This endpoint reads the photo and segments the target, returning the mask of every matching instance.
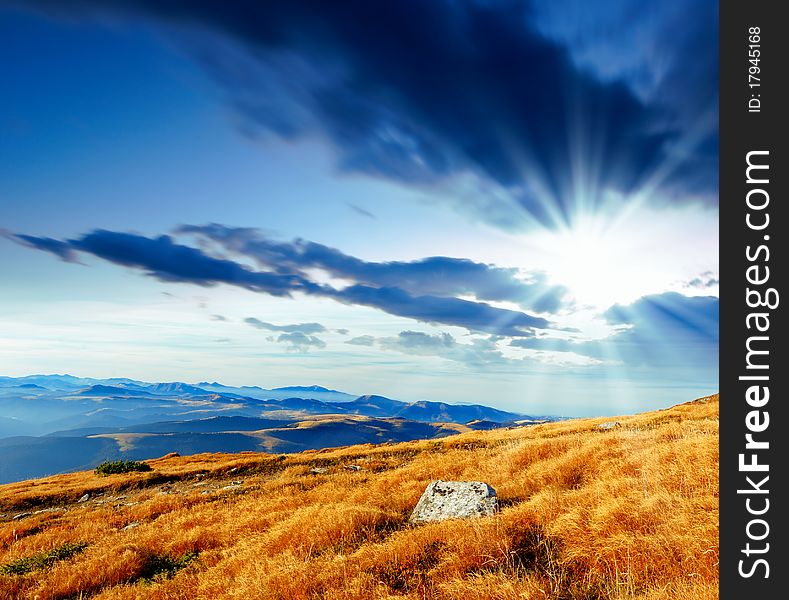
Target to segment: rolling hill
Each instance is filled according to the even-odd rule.
[[[0,483],[93,467],[105,460],[151,458],[175,451],[184,454],[251,451],[293,452],[330,446],[375,442],[394,442],[440,437],[461,431],[510,425],[527,416],[478,405],[461,405],[424,401],[408,403],[378,395],[357,396],[319,386],[292,386],[268,390],[258,387],[232,387],[216,382],[194,385],[182,382],[150,383],[124,378],[100,379],[78,378],[67,375],[37,375],[20,378],[0,377],[0,445],[3,449],[3,459],[0,463]],[[486,422],[485,426],[464,425],[468,422]]]
[[[712,600],[718,598],[718,395],[659,411],[615,418],[618,425],[601,428],[610,418],[568,420],[525,427],[466,432],[436,440],[360,445],[287,454],[256,453],[167,456],[149,461],[152,472],[102,476],[82,472],[0,486],[0,598],[180,599],[343,600],[513,600],[523,598],[621,600]],[[497,490],[500,510],[493,516],[412,526],[406,520],[427,484],[435,479],[484,481]],[[305,427],[322,427],[318,418]]]

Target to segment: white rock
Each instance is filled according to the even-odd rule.
[[[90,495],[89,493],[85,493],[78,501],[80,503],[86,502],[90,499]]]
[[[598,424],[597,427],[598,429],[602,429],[604,430],[616,428],[621,426],[621,424],[617,421],[612,421],[610,422],[606,422]]]
[[[497,507],[497,499],[495,490],[484,482],[457,481],[444,481],[438,480],[430,483],[418,502],[409,520],[412,523],[418,523],[451,519],[493,515]]]

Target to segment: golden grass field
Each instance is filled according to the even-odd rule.
[[[714,395],[665,410],[617,418],[621,427],[602,431],[595,426],[612,418],[582,419],[511,429],[464,433],[436,441],[357,446],[287,455],[253,454],[206,454],[187,457],[167,456],[150,462],[153,472],[101,476],[84,472],[0,486],[0,599],[217,599],[226,598],[300,600],[430,599],[455,600],[573,599],[710,600],[718,597],[718,396]],[[498,491],[501,509],[495,516],[414,526],[406,524],[411,511],[427,484],[434,479],[486,481]]]

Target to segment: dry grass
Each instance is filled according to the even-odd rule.
[[[0,565],[17,564],[26,557],[45,556],[67,544],[88,544],[81,552],[22,574],[0,574],[0,599],[189,599],[250,598],[292,600],[444,599],[465,600],[568,599],[711,600],[718,595],[718,396],[714,396],[661,411],[619,418],[622,427],[603,431],[595,425],[612,419],[585,419],[506,430],[465,433],[441,440],[376,446],[368,445],[279,456],[262,454],[169,456],[149,462],[155,471],[99,477],[89,471],[0,487]],[[427,484],[433,479],[485,480],[497,490],[502,507],[497,516],[409,527],[405,520]],[[318,466],[326,473],[310,473]],[[77,502],[87,492],[91,499]]]

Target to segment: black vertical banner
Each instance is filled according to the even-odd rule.
[[[789,290],[784,285],[789,267],[787,253],[789,156],[786,124],[789,107],[786,82],[789,59],[789,27],[781,15],[786,4],[777,1],[743,0],[720,3],[720,165],[721,355],[720,374],[721,399],[720,479],[721,599],[730,600],[789,598],[787,551],[789,540],[784,513],[789,509],[788,487],[789,475],[789,417],[787,391],[789,369],[782,346],[789,344],[784,304],[789,302]]]

